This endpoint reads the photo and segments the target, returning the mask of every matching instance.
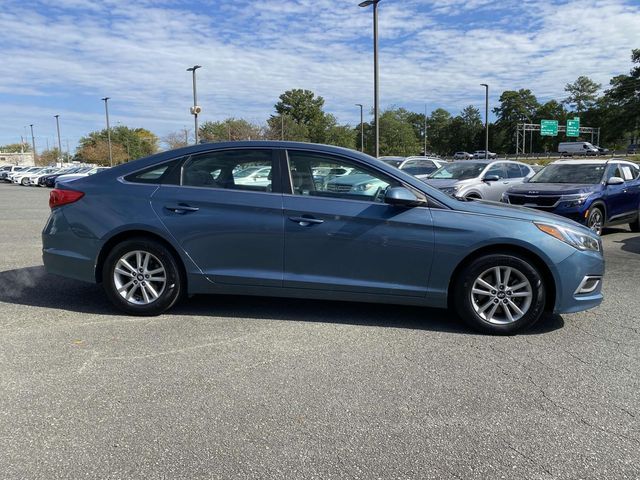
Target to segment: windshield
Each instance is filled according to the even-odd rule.
[[[528,183],[553,183],[576,184],[597,184],[602,180],[604,172],[606,168],[606,164],[562,164],[558,163],[549,165],[533,176]]]
[[[399,167],[405,159],[403,158],[385,158],[381,157],[380,160],[390,165],[395,167]]]
[[[452,163],[443,166],[433,173],[429,178],[436,179],[447,179],[464,180],[478,177],[487,165],[487,163],[473,162],[461,162],[457,163]]]

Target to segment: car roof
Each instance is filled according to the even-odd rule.
[[[628,161],[620,158],[614,158],[612,159],[584,159],[578,160],[580,159],[570,160],[557,160],[551,163],[556,164],[562,164],[577,165],[581,164],[594,165],[601,165],[606,164],[612,161],[618,162],[623,161]]]

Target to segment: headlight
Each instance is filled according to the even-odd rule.
[[[574,247],[579,250],[601,251],[600,239],[591,234],[576,230],[567,227],[543,223],[534,222],[538,229]]]
[[[449,195],[453,195],[454,194],[460,190],[460,186],[458,185],[454,185],[456,186],[444,187],[440,188],[441,191]]]
[[[585,203],[586,199],[592,194],[589,192],[585,193],[571,195],[567,195],[562,197],[562,201],[565,207],[570,207],[579,206]]]
[[[357,192],[363,192],[368,190],[373,187],[373,184],[369,183],[365,183],[367,184],[360,184],[355,186],[353,190]]]

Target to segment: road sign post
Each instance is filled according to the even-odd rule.
[[[567,120],[566,131],[566,136],[569,137],[578,137],[580,132],[580,120],[577,116],[575,118],[571,120]]]
[[[558,132],[558,120],[541,120],[540,127],[540,131],[542,136],[557,136]]]

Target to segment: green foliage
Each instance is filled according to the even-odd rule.
[[[382,112],[380,116],[380,155],[398,155],[405,156],[414,155],[420,151],[420,141],[414,130],[410,121],[410,112],[403,108],[394,108]]]
[[[211,142],[230,141],[253,140],[261,138],[262,134],[260,127],[249,122],[243,119],[228,118],[223,121],[214,122],[210,121],[204,122],[199,128],[199,137],[201,141]]]
[[[574,83],[567,84],[564,89],[569,95],[564,101],[565,104],[574,106],[577,113],[579,114],[592,107],[595,103],[597,99],[597,93],[600,89],[601,85],[593,81],[589,78],[585,76],[579,76]]]
[[[0,146],[0,152],[7,153],[12,153],[31,152],[31,146],[27,143],[14,143]]]
[[[116,150],[126,152],[126,157],[123,158],[114,156],[114,164],[147,156],[157,152],[159,140],[157,136],[148,130],[141,128],[132,129],[125,126],[118,126],[111,129],[112,152]],[[102,158],[104,151],[102,147],[107,141],[107,129],[91,132],[86,136],[80,139],[76,155],[77,160],[103,164],[109,164],[108,151],[106,158]],[[100,152],[98,157],[97,158],[95,152]]]

